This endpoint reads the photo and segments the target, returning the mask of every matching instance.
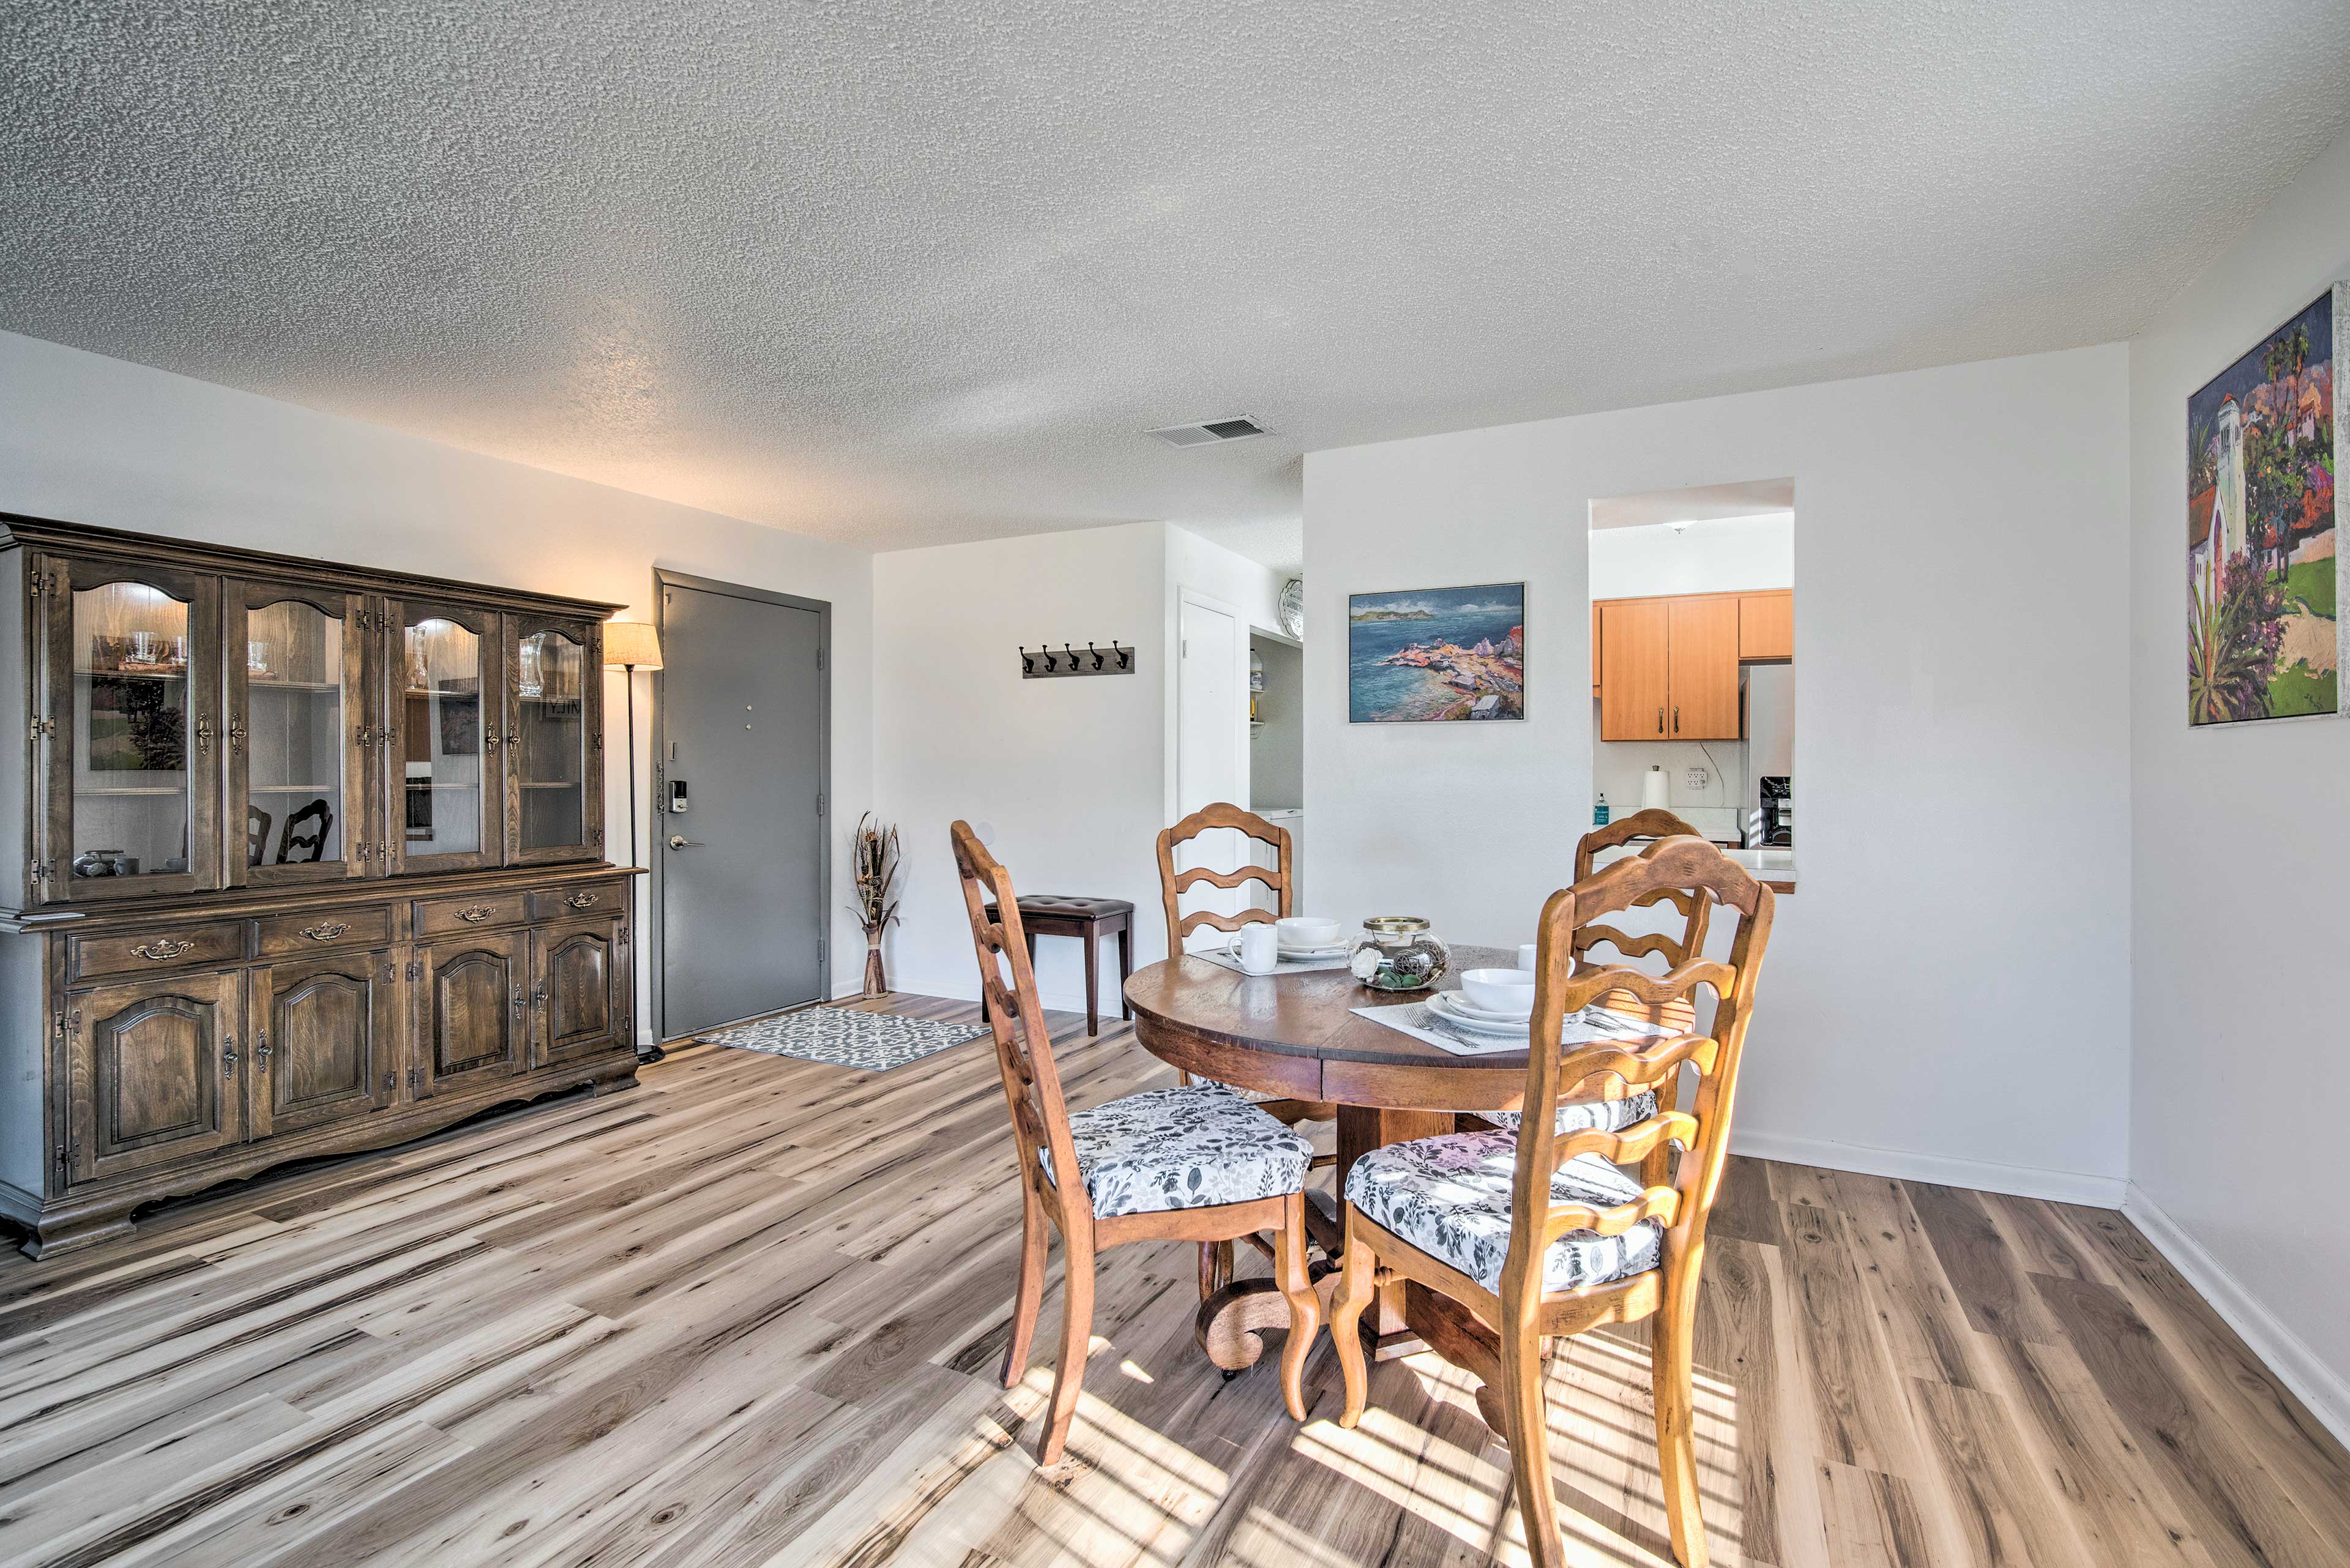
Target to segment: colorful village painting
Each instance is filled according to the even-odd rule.
[[[1524,584],[1513,584],[1353,595],[1349,597],[1349,684],[1351,722],[1514,720],[1524,718]]]
[[[2343,628],[2337,609],[2347,575],[2338,549],[2342,501],[2337,487],[2339,424],[2335,379],[2337,337],[2350,286],[2337,284],[2189,398],[2188,408],[2189,717],[2193,726],[2342,712]]]

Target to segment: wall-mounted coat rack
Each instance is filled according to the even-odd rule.
[[[1132,674],[1137,667],[1134,647],[1113,644],[1103,648],[1089,643],[1080,649],[1066,642],[1056,648],[1046,647],[1032,650],[1022,645],[1020,651],[1024,680],[1078,676]]]

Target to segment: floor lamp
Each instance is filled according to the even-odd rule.
[[[606,623],[604,629],[604,666],[625,670],[628,746],[629,815],[630,851],[629,889],[630,925],[639,948],[644,945],[642,921],[637,917],[639,851],[639,825],[635,756],[634,677],[639,670],[655,671],[663,668],[657,628],[647,623],[614,621]],[[665,1054],[658,1043],[639,1049],[640,1063],[660,1061]],[[635,1020],[630,1019],[632,1040],[635,1033]],[[637,988],[631,983],[630,995],[637,995]],[[633,950],[628,961],[634,965]]]

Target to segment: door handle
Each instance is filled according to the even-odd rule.
[[[702,841],[690,841],[681,835],[671,835],[667,841],[672,851],[691,846],[702,846]]]

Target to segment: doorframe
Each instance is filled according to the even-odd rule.
[[[1248,616],[1234,604],[1187,585],[1175,587],[1175,612],[1169,639],[1173,644],[1170,727],[1174,738],[1165,785],[1168,822],[1179,821],[1187,810],[1180,794],[1184,751],[1185,672],[1188,660],[1184,654],[1183,607],[1191,605],[1227,617],[1232,624],[1232,646],[1228,651],[1232,691],[1242,700],[1234,703],[1232,720],[1238,774],[1235,794],[1242,797],[1230,803],[1248,811],[1252,767],[1246,700],[1249,638],[1253,628]],[[1245,905],[1247,889],[1239,889],[1234,896]],[[1248,853],[1244,843],[1239,850],[1243,863]]]
[[[820,814],[818,1004],[831,1002],[833,971],[831,904],[834,805],[831,763],[832,602],[709,578],[656,566],[653,571],[652,621],[666,650],[667,589],[682,588],[815,613],[818,618],[818,659],[819,778],[824,808]],[[639,919],[640,934],[648,934],[650,1007],[656,1046],[670,1039],[665,1014],[665,855],[660,853],[666,836],[658,831],[666,815],[666,665],[651,673],[652,693],[650,796],[648,808],[650,864],[651,919]]]
[[[1233,644],[1231,654],[1235,690],[1245,694],[1249,635],[1254,630],[1247,616],[1235,605],[1189,586],[1178,586],[1172,640],[1178,644],[1174,661],[1174,766],[1166,785],[1171,821],[1181,815],[1180,784],[1183,700],[1182,607],[1189,603],[1229,618],[1233,625]],[[1246,794],[1250,767],[1246,702],[1237,703],[1233,716],[1242,794]],[[1248,810],[1246,801],[1233,801],[1235,805]]]

